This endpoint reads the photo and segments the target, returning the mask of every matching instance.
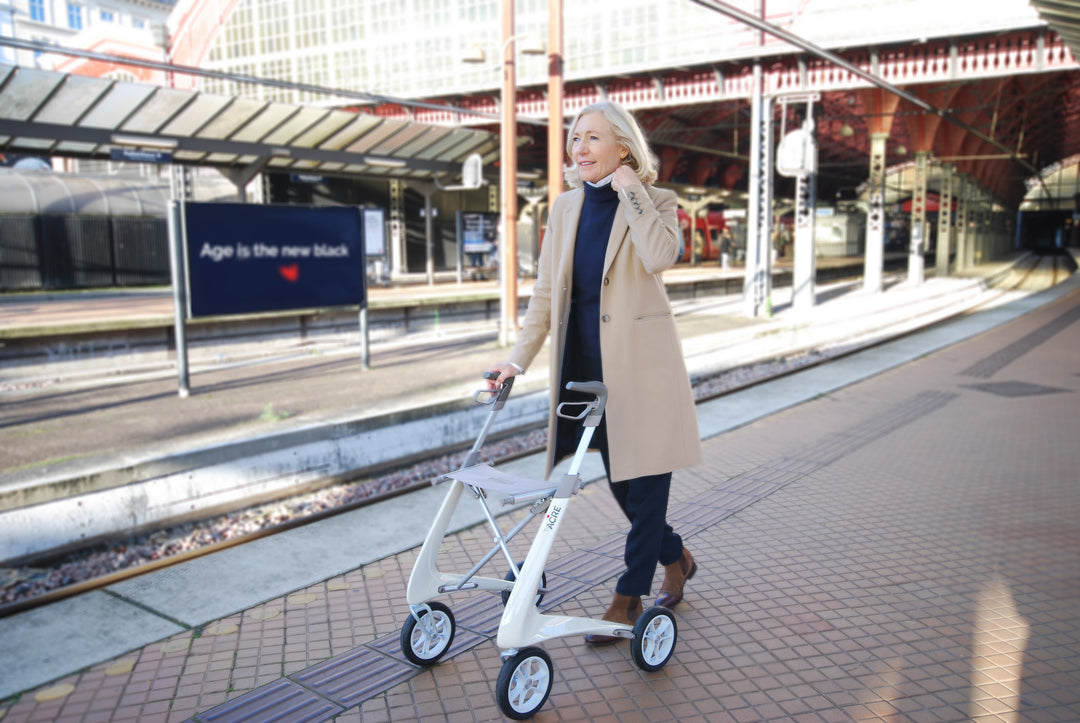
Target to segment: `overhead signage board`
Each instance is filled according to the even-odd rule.
[[[123,161],[143,163],[172,163],[173,159],[173,153],[166,151],[131,148],[112,148],[110,151],[110,159],[116,161]]]
[[[365,301],[365,263],[361,211],[354,207],[317,207],[244,204],[188,203],[185,207],[190,315],[199,317],[327,307],[359,305]]]

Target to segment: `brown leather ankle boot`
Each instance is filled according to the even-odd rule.
[[[615,593],[612,603],[602,617],[604,621],[633,625],[644,610],[640,596],[628,596]],[[605,645],[614,643],[624,639],[617,636],[594,634],[589,634],[584,637],[586,642],[592,645]]]
[[[684,583],[696,574],[697,566],[688,550],[684,547],[680,559],[673,563],[665,565],[665,574],[661,589],[655,604],[669,608],[673,607],[683,599]]]

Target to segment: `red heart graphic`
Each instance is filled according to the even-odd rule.
[[[294,283],[299,279],[299,267],[296,263],[286,266],[279,266],[279,273],[287,281]]]

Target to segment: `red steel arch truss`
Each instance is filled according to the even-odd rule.
[[[821,99],[815,108],[820,158],[819,198],[856,185],[867,179],[870,134],[886,132],[889,164],[900,163],[922,150],[939,162],[950,163],[1004,203],[1015,207],[1023,197],[1025,180],[1041,168],[1080,152],[1080,67],[1061,38],[1049,28],[1039,28],[982,37],[967,37],[903,46],[851,49],[838,53],[846,61],[960,119],[977,134],[887,93],[847,70],[825,60],[794,51],[761,59],[766,95],[818,93]],[[605,97],[633,108],[661,156],[663,180],[734,189],[743,181],[750,139],[748,101],[752,93],[752,61],[743,59],[714,65],[619,77],[564,81],[564,111],[569,117],[585,105]],[[378,115],[410,118],[424,123],[493,125],[489,119],[471,118],[456,111],[410,110],[386,104],[373,110]],[[519,164],[543,170],[546,163],[546,128],[521,122],[517,132],[531,140],[519,153]],[[546,87],[524,88],[518,91],[517,112],[522,118],[547,119]],[[430,99],[489,114],[498,113],[498,91],[483,94]],[[802,112],[795,103],[788,112]]]

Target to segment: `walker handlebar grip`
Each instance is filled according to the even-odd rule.
[[[581,393],[594,395],[596,399],[595,403],[591,405],[591,410],[588,415],[588,422],[590,426],[594,426],[599,423],[600,417],[602,417],[606,404],[607,392],[606,387],[603,383],[598,381],[584,382],[571,381],[566,384],[567,391],[575,391]]]
[[[515,378],[510,377],[501,385],[499,389],[487,389],[479,390],[474,393],[474,401],[478,403],[494,405],[493,410],[497,410],[501,409],[509,395]],[[483,373],[483,378],[490,381],[497,379],[500,373],[496,372],[492,372],[488,371]],[[487,398],[480,398],[487,394]]]

